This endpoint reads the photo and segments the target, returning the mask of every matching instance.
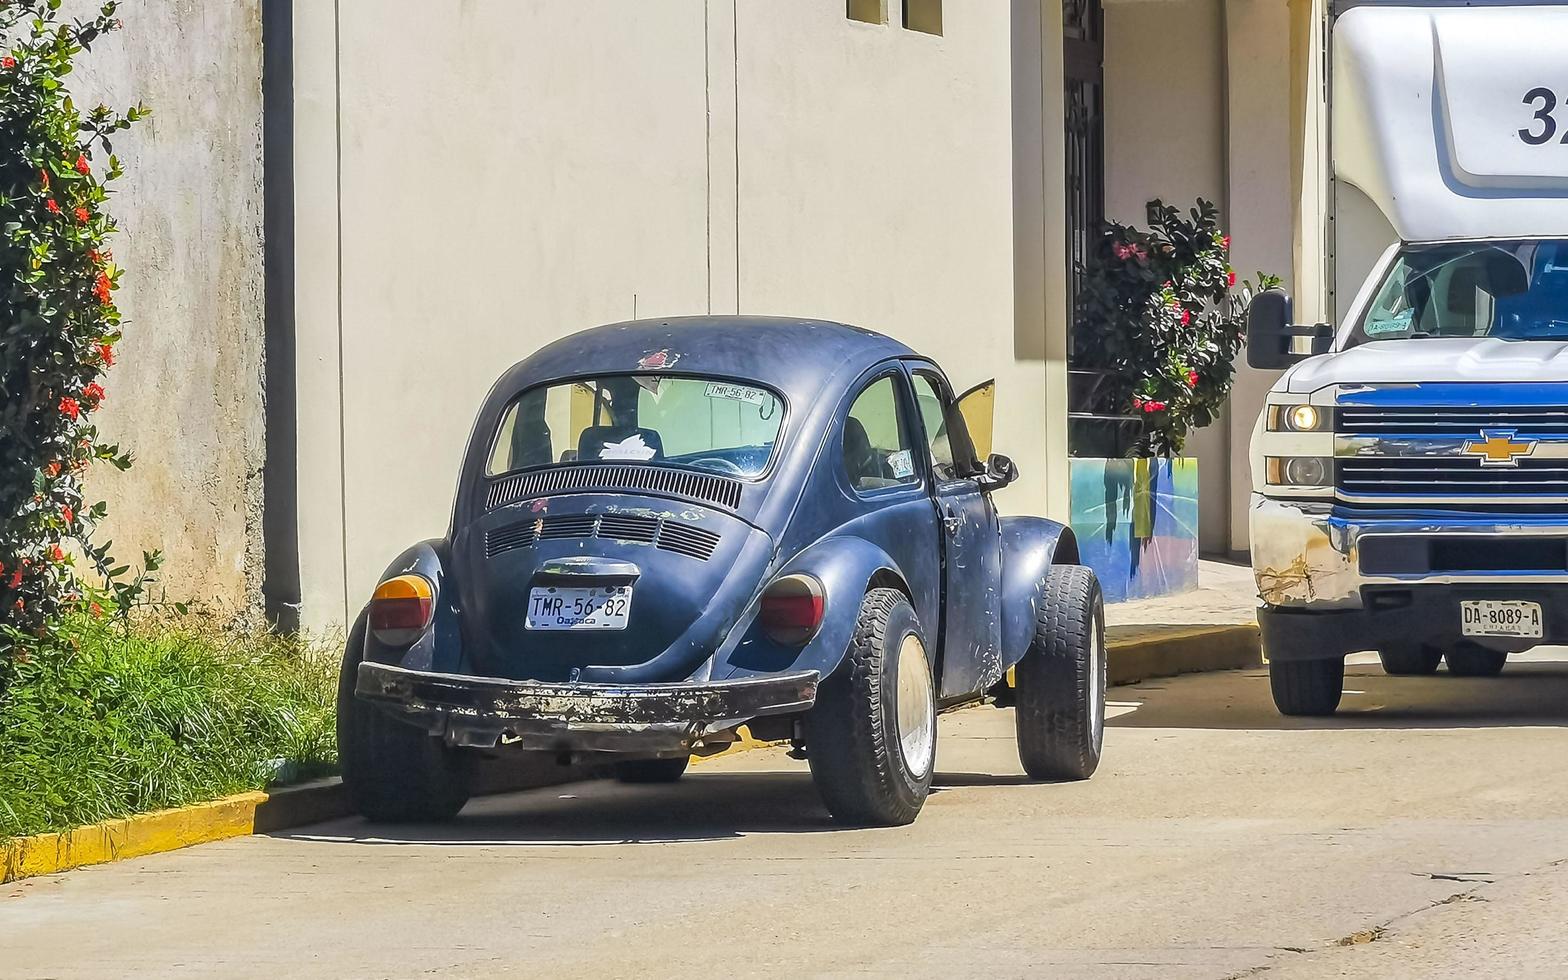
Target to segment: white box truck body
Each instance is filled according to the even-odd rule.
[[[1451,674],[1486,675],[1500,672],[1509,653],[1568,639],[1568,6],[1363,2],[1341,12],[1331,27],[1331,139],[1337,202],[1335,232],[1340,279],[1371,264],[1355,295],[1341,285],[1338,325],[1292,326],[1289,299],[1277,291],[1259,295],[1249,317],[1249,359],[1255,367],[1289,367],[1268,396],[1252,440],[1251,548],[1261,603],[1259,614],[1276,705],[1287,714],[1331,714],[1340,700],[1345,654],[1376,649],[1390,674],[1430,673],[1445,661]]]

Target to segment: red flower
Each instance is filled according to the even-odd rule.
[[[0,57],[0,68],[7,69],[11,69],[16,67],[17,63],[16,58],[9,56]]]
[[[1141,410],[1147,414],[1165,410],[1168,406],[1162,401],[1148,401],[1141,404]]]
[[[1186,326],[1190,324],[1191,316],[1191,312],[1183,308],[1180,313],[1180,322],[1182,326]]]
[[[1227,277],[1228,286],[1234,288],[1237,284],[1238,278],[1236,272],[1233,270],[1229,270]]]
[[[79,223],[85,224],[90,220],[91,216],[90,212],[85,207],[79,207],[75,209],[74,214]]]
[[[23,574],[21,568],[14,571],[9,583],[9,587],[14,590],[20,588],[23,578]]]
[[[99,272],[94,289],[94,294],[102,305],[108,305],[111,301],[111,293],[113,285],[106,273]],[[112,364],[112,358],[105,356],[105,364]],[[100,345],[101,354],[108,345]]]
[[[52,555],[53,560],[57,562],[63,561],[65,556],[63,551],[58,544],[53,546]]]
[[[61,413],[74,420],[79,416],[80,406],[76,399],[69,397],[61,397],[58,407]]]
[[[68,525],[74,521],[74,510],[68,505],[63,505],[61,512],[61,517]]]
[[[46,201],[46,209],[51,213],[56,214],[60,213],[61,209],[57,201],[51,198]]]
[[[1231,237],[1227,235],[1221,237],[1221,247],[1228,251],[1231,246]]]
[[[105,391],[99,383],[93,382],[85,387],[82,392],[83,398],[91,402],[94,407],[105,399]]]
[[[92,171],[86,156],[80,153],[74,165],[77,172],[83,175],[88,175]]]
[[[1195,388],[1199,379],[1198,371],[1189,369],[1187,375],[1188,384],[1189,388]]]
[[[115,362],[112,344],[104,342],[97,345],[97,349],[100,357],[106,367],[112,367]],[[100,296],[102,291],[100,283]]]
[[[55,461],[47,464],[44,468],[45,472],[51,477],[56,477],[59,475],[61,467],[59,462]]]
[[[1136,409],[1141,409],[1145,403],[1143,398],[1137,395],[1133,395],[1131,401],[1132,407]]]

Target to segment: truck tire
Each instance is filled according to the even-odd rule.
[[[1274,703],[1279,713],[1289,716],[1329,716],[1335,714],[1342,696],[1345,661],[1341,658],[1289,661],[1270,661],[1269,666],[1270,685]]]
[[[928,795],[935,767],[936,731],[935,691],[924,635],[912,606],[902,592],[886,588],[869,591],[862,600],[859,619],[841,667],[820,684],[816,704],[804,717],[806,750],[813,779],[829,812],[840,822],[853,825],[888,826],[909,824],[918,814]]]
[[[1455,647],[1445,654],[1449,673],[1454,676],[1475,677],[1494,677],[1500,674],[1504,668],[1507,658],[1507,652],[1493,650],[1473,644],[1466,643]]]
[[[1396,676],[1428,675],[1436,672],[1442,661],[1443,654],[1441,649],[1425,645],[1398,646],[1379,651],[1379,657],[1386,674]]]
[[[1103,743],[1107,665],[1105,656],[1103,598],[1097,578],[1088,567],[1072,565],[1051,567],[1045,579],[1033,643],[1016,668],[1016,736],[1021,765],[1030,777],[1041,780],[1078,780],[1090,778],[1099,764]]]
[[[401,722],[356,697],[354,692],[367,626],[367,615],[362,612],[350,635],[341,668],[337,696],[337,737],[343,784],[356,811],[371,821],[393,823],[446,821],[454,817],[469,799],[472,770],[472,758],[445,746],[441,740],[416,727]]]
[[[633,760],[617,763],[614,768],[615,778],[622,783],[633,784],[661,784],[674,783],[681,779],[688,767],[690,760],[689,755],[676,758],[662,759],[645,759]]]

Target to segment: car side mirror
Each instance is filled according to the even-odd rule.
[[[1016,464],[1007,455],[993,453],[988,456],[983,471],[975,478],[981,490],[988,493],[1004,488],[1017,480],[1019,475]]]
[[[1260,369],[1281,369],[1289,367],[1311,356],[1327,352],[1333,342],[1333,328],[1330,324],[1292,325],[1293,306],[1290,296],[1278,288],[1260,291],[1252,300],[1248,309],[1247,325],[1248,365]]]

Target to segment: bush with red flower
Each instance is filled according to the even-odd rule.
[[[81,477],[88,466],[98,460],[123,469],[131,464],[129,455],[101,440],[92,418],[107,397],[100,376],[114,361],[114,346],[121,336],[121,318],[112,298],[121,274],[105,244],[116,225],[104,210],[109,183],[122,175],[110,138],[148,113],[141,105],[122,114],[101,105],[82,115],[64,87],[76,57],[118,26],[115,2],[105,2],[94,17],[73,20],[59,14],[60,0],[0,0],[0,100],[0,434],[0,666],[21,639],[47,636],[70,607],[105,600],[124,610],[137,599],[147,579],[117,564],[92,534],[107,514],[104,504],[85,502]],[[75,554],[85,557],[93,576],[79,579]]]
[[[1246,307],[1254,291],[1279,284],[1279,278],[1258,272],[1256,282],[1239,283],[1229,257],[1230,239],[1219,229],[1217,208],[1201,198],[1187,216],[1157,200],[1147,204],[1148,231],[1112,222],[1085,264],[1073,328],[1072,367],[1105,372],[1110,383],[1101,387],[1106,409],[1143,417],[1147,424],[1140,452],[1167,456],[1181,451],[1191,430],[1211,424],[1219,415],[1234,380],[1234,362],[1245,336]]]

